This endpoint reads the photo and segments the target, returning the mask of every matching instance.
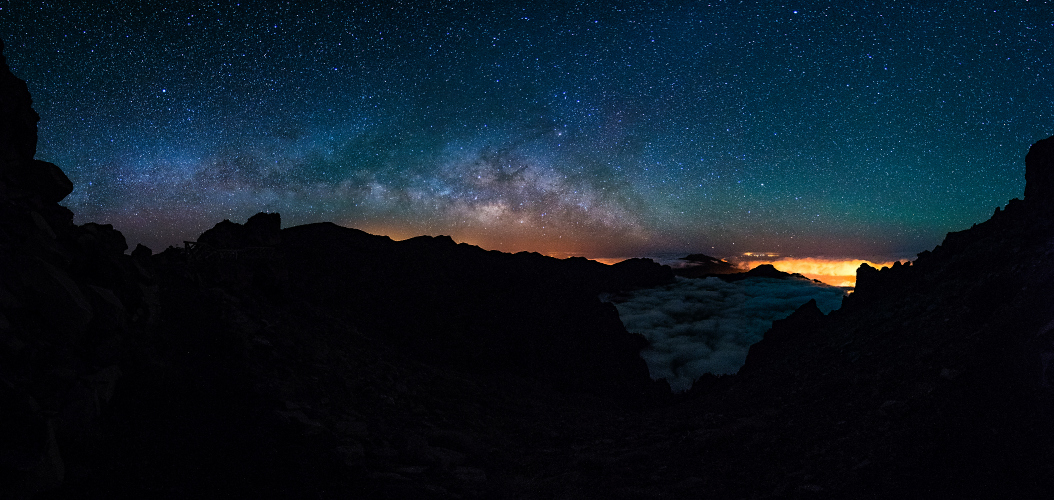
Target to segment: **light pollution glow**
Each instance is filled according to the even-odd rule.
[[[855,287],[857,269],[865,263],[877,269],[892,266],[895,261],[891,260],[842,259],[825,257],[781,257],[778,253],[760,252],[747,252],[740,256],[724,259],[746,271],[761,265],[768,264],[783,272],[802,275],[810,279],[816,280],[832,286],[845,287]],[[463,239],[455,236],[455,241],[479,246],[486,249],[493,249],[513,253],[520,251],[537,251],[554,258],[565,258],[590,255],[588,251],[546,251],[531,247],[531,237],[510,238],[500,242],[472,239]],[[364,226],[360,228],[370,233],[387,235],[396,241],[418,236],[411,231],[402,231],[387,227]],[[608,265],[612,265],[632,257],[585,257]]]
[[[856,271],[864,263],[876,268],[888,267],[893,265],[894,261],[882,262],[876,262],[860,259],[836,259],[815,257],[797,258],[784,258],[748,260],[735,260],[736,265],[749,269],[765,264],[770,264],[778,270],[783,272],[800,274],[808,278],[820,281],[829,285],[843,287],[855,287]]]
[[[860,265],[865,263],[877,269],[892,266],[895,261],[876,261],[860,259],[840,259],[820,257],[777,257],[765,259],[751,258],[747,260],[740,258],[731,258],[727,260],[746,271],[765,264],[770,264],[778,270],[783,272],[800,274],[810,279],[816,280],[832,286],[845,287],[855,287],[856,272]],[[627,259],[619,256],[619,258],[591,258],[596,261],[611,265]]]

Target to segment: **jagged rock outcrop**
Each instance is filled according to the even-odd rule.
[[[3,158],[5,162],[16,161],[22,162],[32,160],[35,155],[37,142],[37,122],[41,119],[32,107],[32,100],[25,82],[15,76],[10,70],[4,55],[0,54],[0,96],[0,108],[3,112],[3,119],[0,123],[0,147],[3,151]],[[0,53],[4,49],[3,41],[0,41]]]
[[[611,266],[580,258],[560,260],[533,253],[508,254],[457,243],[447,236],[412,238],[401,242],[324,222],[280,230],[279,214],[256,214],[243,225],[225,220],[204,233],[185,255],[169,256],[186,263],[198,282],[221,286],[229,293],[270,291],[272,301],[305,302],[316,308],[332,311],[351,327],[433,362],[491,376],[514,375],[544,382],[552,387],[619,394],[647,393],[654,390],[638,351],[646,344],[643,338],[625,331],[613,306],[598,299],[600,292],[658,285],[674,279],[670,269],[645,259],[633,259]],[[255,252],[267,244],[272,252]],[[292,306],[275,302],[274,309]]]
[[[32,109],[32,102],[26,83],[12,74],[2,53],[4,47],[0,40],[0,109],[0,175],[0,196],[9,200],[17,200],[33,208],[41,208],[48,204],[59,202],[73,190],[73,184],[58,167],[50,163],[34,159],[37,142],[37,124],[40,116]]]
[[[197,243],[207,245],[215,249],[243,249],[249,247],[275,247],[281,242],[281,215],[276,213],[258,213],[248,219],[244,225],[225,220],[205,232],[197,239]]]
[[[1054,250],[1054,225],[1046,205],[1053,139],[1044,139],[1030,149],[1025,203],[1014,199],[989,220],[964,231],[952,232],[936,249],[920,253],[916,261],[877,270],[865,265],[859,269],[856,291],[844,300],[842,308],[824,316],[807,303],[785,320],[775,322],[762,341],[753,346],[740,374],[709,385],[699,403],[712,411],[755,416],[754,447],[744,451],[750,460],[730,459],[734,475],[768,474],[761,497],[821,493],[832,497],[940,495],[975,498],[997,496],[1042,497],[1054,491],[1049,472],[1054,466],[1054,398],[1049,375],[1054,352]],[[746,492],[726,482],[718,496],[735,496]],[[750,463],[772,464],[760,469]]]
[[[614,308],[596,298],[600,290],[673,279],[667,268],[643,261],[612,267],[583,259],[560,260],[529,253],[511,255],[456,243],[448,237],[419,237],[401,242],[326,223],[282,229],[272,252],[254,253],[261,240],[246,237],[257,220],[279,221],[277,214],[261,214],[244,225],[225,221],[205,233],[197,242],[216,246],[213,254],[171,248],[148,259],[161,285],[160,317],[144,362],[132,360],[123,367],[125,380],[115,391],[111,428],[121,429],[109,451],[136,465],[130,469],[106,468],[80,487],[107,493],[118,483],[127,491],[202,492],[222,488],[266,494],[336,491],[360,497],[491,497],[510,485],[495,479],[522,459],[518,455],[539,439],[551,440],[555,405],[592,406],[597,398],[609,405],[643,404],[669,396],[669,387],[651,381],[638,354],[644,340],[625,331]],[[149,450],[164,450],[180,464],[149,486],[134,478],[155,474],[159,457]],[[194,425],[172,428],[172,422],[193,421]]]
[[[507,254],[456,243],[448,237],[419,237],[400,242],[329,224],[315,224],[283,230],[281,250],[289,267],[290,284],[296,295],[345,314],[361,331],[373,333],[432,360],[440,359],[457,367],[493,374],[512,373],[564,387],[599,388],[625,393],[644,391],[649,384],[646,367],[637,352],[646,344],[641,337],[626,332],[613,305],[598,301],[599,292],[661,283],[673,279],[668,268],[639,259],[608,266],[584,259],[560,260],[531,253]]]
[[[139,244],[130,256],[124,235],[107,223],[72,224],[73,213],[57,204],[73,187],[58,167],[34,159],[37,119],[25,83],[0,66],[0,482],[3,498],[233,495],[303,497],[333,493],[364,498],[488,498],[516,483],[502,475],[521,466],[520,451],[564,438],[580,419],[558,424],[553,413],[590,411],[608,404],[641,403],[668,395],[668,387],[651,382],[638,355],[643,339],[625,332],[614,308],[596,299],[599,292],[672,280],[670,269],[637,259],[611,267],[583,259],[558,260],[527,253],[509,255],[456,244],[447,237],[422,237],[400,242],[326,224],[282,230],[279,214],[256,214],[244,224],[222,221],[184,249],[170,248],[157,254]]]
[[[89,224],[74,226],[72,212],[58,204],[74,187],[59,167],[33,158],[36,150],[38,118],[25,83],[13,75],[0,54],[0,497],[28,498],[61,485],[70,473],[69,460],[78,461],[78,447],[97,439],[101,419],[122,372],[117,365],[129,347],[127,333],[133,324],[147,324],[151,319],[152,277],[123,254],[127,246],[122,235],[109,225]]]
[[[1024,195],[1025,201],[1037,207],[1041,206],[1045,208],[1054,205],[1054,136],[1037,142],[1031,146],[1026,156],[1026,185]]]
[[[407,498],[737,498],[1050,497],[1054,463],[1054,220],[1048,216],[1051,139],[1036,144],[1028,155],[1026,200],[1013,200],[988,221],[955,233],[912,263],[879,270],[860,268],[856,293],[826,316],[811,302],[772,326],[737,376],[705,377],[689,393],[673,399],[649,379],[637,352],[641,339],[626,332],[612,307],[597,300],[597,293],[672,280],[671,270],[640,259],[609,267],[591,261],[485,251],[444,237],[420,237],[400,242],[325,223],[282,229],[278,214],[257,214],[244,224],[223,221],[187,247],[155,253],[140,245],[128,255],[124,235],[108,224],[73,225],[70,211],[56,204],[70,189],[61,171],[34,160],[36,119],[26,87],[3,66],[0,70],[0,385],[0,498],[216,497]]]

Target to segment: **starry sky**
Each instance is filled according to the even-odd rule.
[[[280,211],[285,226],[327,220],[400,239],[420,234],[443,234],[490,249],[597,257],[697,251],[723,257],[749,251],[808,256],[912,255],[939,243],[947,231],[966,229],[1023,192],[1024,156],[1030,143],[1054,134],[1054,10],[1050,2],[918,2],[854,0],[850,2],[478,2],[202,1],[110,2],[0,1],[0,34],[12,72],[27,81],[41,119],[37,157],[60,165],[77,187],[64,202],[82,222],[111,223],[129,239],[159,250],[192,238],[224,218],[240,222],[259,211]]]

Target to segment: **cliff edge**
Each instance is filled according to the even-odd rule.
[[[772,449],[753,460],[769,460],[788,477],[775,483],[790,491],[815,490],[853,496],[866,494],[920,496],[939,494],[973,498],[1006,495],[1024,497],[1049,494],[1054,488],[1049,471],[1054,469],[1054,362],[1054,221],[1049,214],[1054,202],[1054,137],[1034,143],[1027,154],[1025,200],[1014,199],[984,222],[966,230],[949,233],[940,246],[919,254],[917,260],[878,270],[864,264],[858,271],[857,287],[840,309],[823,316],[811,303],[779,322],[752,348],[740,373],[703,397],[709,404],[741,414],[758,413],[784,436],[794,436],[795,445],[773,441]],[[817,450],[814,460],[790,460],[773,456],[793,450]],[[794,467],[811,480],[790,479]]]

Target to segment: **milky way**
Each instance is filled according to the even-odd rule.
[[[847,256],[916,252],[934,246],[947,231],[966,228],[1023,191],[1023,155],[1031,143],[1054,133],[1053,7],[1047,2],[1025,2],[1006,10],[971,1],[964,6],[917,7],[898,2],[837,2],[825,5],[736,2],[678,2],[666,4],[503,2],[378,2],[374,5],[302,1],[294,2],[113,2],[0,2],[0,31],[13,72],[27,81],[42,119],[37,157],[60,165],[77,185],[66,203],[81,221],[111,222],[129,238],[158,248],[190,239],[223,218],[242,221],[257,211],[281,211],[285,225],[327,220],[394,237],[439,233],[494,249],[575,253],[598,256],[685,250],[727,255],[748,251]]]

